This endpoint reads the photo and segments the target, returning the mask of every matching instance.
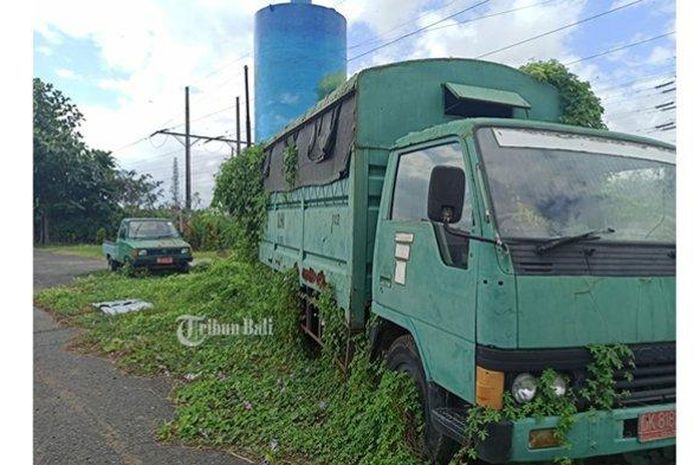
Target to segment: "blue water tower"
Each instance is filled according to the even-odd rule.
[[[270,5],[258,11],[255,16],[254,50],[255,58],[255,139],[258,143],[271,137],[313,105],[333,88],[346,79],[347,70],[346,51],[346,19],[334,9],[312,4],[310,0],[292,0],[291,3]]]

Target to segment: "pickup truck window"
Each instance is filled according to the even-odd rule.
[[[176,229],[170,221],[159,221],[148,220],[144,221],[131,221],[129,224],[129,238],[134,239],[151,239],[174,238],[179,238],[179,234]]]
[[[660,146],[552,131],[521,129],[480,128],[477,132],[477,139],[486,173],[498,228],[504,238],[545,239],[582,234],[588,231],[613,230],[605,236],[605,241],[622,241],[675,243],[675,196],[676,180],[674,151]]]
[[[428,219],[427,202],[430,175],[433,168],[440,165],[453,166],[465,169],[461,147],[458,143],[450,143],[407,153],[400,155],[394,191],[391,219],[401,221],[419,221]],[[472,229],[472,206],[467,182],[465,186],[465,199],[461,220],[452,226],[467,231]]]

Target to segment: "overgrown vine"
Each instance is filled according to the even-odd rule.
[[[489,423],[504,421],[515,421],[527,418],[541,419],[545,417],[554,416],[558,417],[558,422],[554,433],[555,437],[564,448],[570,447],[567,435],[573,425],[578,405],[584,403],[588,405],[591,411],[612,409],[614,404],[629,394],[615,389],[615,373],[623,370],[625,379],[631,382],[632,376],[631,371],[634,367],[634,356],[630,348],[622,343],[612,345],[592,345],[587,347],[592,359],[587,366],[587,375],[585,383],[580,389],[570,388],[563,396],[557,396],[552,388],[558,373],[551,369],[544,370],[538,379],[537,395],[532,401],[522,404],[517,404],[509,391],[504,393],[503,409],[497,410],[476,406],[470,409],[467,415],[463,447],[453,459],[452,464],[461,464],[477,458],[477,443],[485,440],[488,434],[486,427]],[[566,465],[573,461],[565,455],[555,460],[555,463]]]
[[[284,176],[285,180],[289,187],[293,187],[295,185],[297,176],[298,156],[298,149],[296,145],[287,145],[283,152],[283,168]]]

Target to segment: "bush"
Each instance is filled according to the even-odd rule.
[[[103,227],[102,227],[97,230],[96,235],[96,239],[95,239],[97,244],[101,244],[106,240],[107,236],[107,232],[105,228]]]
[[[229,249],[234,247],[236,238],[236,226],[232,218],[227,214],[214,210],[205,210],[203,211],[193,212],[184,227],[183,236],[190,244],[194,249],[212,251]]]
[[[602,119],[604,110],[599,97],[595,95],[589,82],[580,80],[578,76],[570,72],[565,65],[555,59],[547,61],[534,61],[522,66],[520,70],[543,82],[553,85],[559,92],[563,113],[560,119],[560,123],[599,129],[607,129]]]
[[[226,161],[222,164],[216,178],[212,207],[221,209],[231,215],[235,227],[230,228],[234,238],[232,241],[248,256],[255,256],[258,244],[261,239],[267,213],[266,209],[268,197],[264,190],[262,172],[265,155],[261,146],[254,146],[244,150],[241,154]]]

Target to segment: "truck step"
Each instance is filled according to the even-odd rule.
[[[431,419],[436,429],[442,433],[456,440],[461,442],[463,438],[466,425],[466,410],[460,409],[444,407],[433,409],[431,413]]]
[[[512,423],[508,421],[486,424],[485,429],[487,434],[485,440],[477,440],[475,445],[479,458],[488,463],[508,463],[511,452],[512,428]],[[441,433],[462,444],[463,444],[465,439],[464,435],[466,427],[467,417],[467,411],[464,407],[460,409],[454,408],[442,407],[431,410],[431,420],[434,427]]]

